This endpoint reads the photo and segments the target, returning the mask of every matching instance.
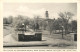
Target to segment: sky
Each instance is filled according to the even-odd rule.
[[[19,15],[22,15],[27,16],[31,18],[33,18],[35,16],[40,16],[42,18],[46,18],[45,15],[45,11],[48,11],[49,15],[49,18],[54,19],[52,18],[56,18],[56,19],[60,16],[58,14],[61,12],[70,12],[74,14],[73,18],[71,19],[75,19],[73,20],[77,19],[77,3],[4,3],[3,6],[3,17],[14,16],[15,17]]]

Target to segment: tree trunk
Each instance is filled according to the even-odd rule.
[[[56,29],[55,32],[56,34]]]
[[[63,35],[63,27],[62,30],[62,40],[64,38]]]
[[[60,34],[60,30],[59,28],[59,32]]]

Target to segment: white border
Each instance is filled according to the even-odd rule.
[[[78,36],[77,36],[78,37],[78,41],[77,41],[77,50],[76,51],[72,51],[76,49],[71,49],[71,51],[67,51],[67,49],[58,49],[58,50],[57,49],[53,49],[53,50],[57,50],[57,51],[46,51],[47,49],[45,49],[45,51],[33,51],[33,52],[79,52],[80,51],[80,48],[79,47],[80,47],[80,35],[79,35],[79,32],[80,32],[79,28],[80,29],[80,24],[79,21],[80,21],[80,7],[79,6],[80,5],[80,0],[45,0],[43,1],[43,0],[1,0],[1,2],[0,2],[0,44],[1,46],[0,46],[0,52],[3,52],[3,15],[2,12],[3,12],[3,3],[6,3],[7,2],[7,3],[15,3],[16,2],[16,3],[74,3],[74,2],[77,2],[77,21],[78,23],[77,24],[78,24],[77,29],[78,32],[77,32],[78,33]],[[30,49],[30,50],[34,50],[34,49]],[[24,51],[24,52],[28,52],[28,51]],[[40,50],[40,49],[37,49],[37,50]],[[58,51],[58,50],[61,50],[61,51]],[[63,51],[63,50],[66,50],[66,51]],[[6,52],[9,52],[9,51],[6,51]],[[19,52],[22,52],[22,51],[19,51]],[[14,50],[13,48],[12,50]],[[20,50],[22,50],[21,48]],[[8,50],[8,49],[7,49]],[[16,50],[16,49],[15,49]],[[29,50],[29,49],[28,49]],[[43,49],[42,49],[43,50]],[[50,49],[49,49],[50,50]],[[69,49],[70,50],[70,49]],[[13,52],[13,51],[12,52]],[[14,51],[15,52],[15,51]],[[18,51],[17,52],[18,52]]]

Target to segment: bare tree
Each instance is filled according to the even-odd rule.
[[[72,32],[75,31],[73,32],[77,32],[77,22],[78,21],[75,20],[71,21]]]
[[[68,32],[68,25],[69,21],[72,17],[74,14],[70,12],[63,12],[65,13],[60,12],[59,15],[62,19],[64,28],[65,30],[65,34],[69,33]]]
[[[13,21],[13,16],[9,16],[8,19],[7,23],[8,22],[10,25]]]
[[[7,18],[5,16],[3,19],[3,24],[7,24]]]

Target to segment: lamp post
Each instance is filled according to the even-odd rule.
[[[64,26],[62,26],[62,40],[63,38],[63,30]]]

